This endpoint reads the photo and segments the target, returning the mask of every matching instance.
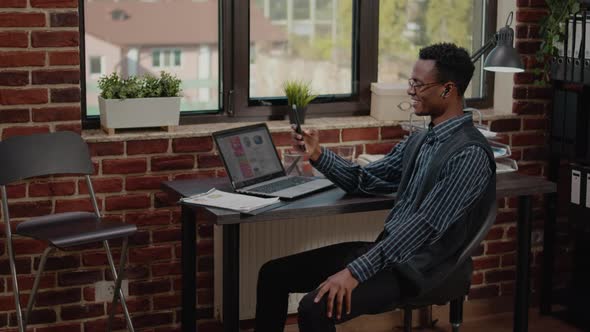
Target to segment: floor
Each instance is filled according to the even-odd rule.
[[[504,313],[464,322],[460,330],[462,332],[512,332],[512,313]],[[539,316],[537,309],[531,309],[529,317],[529,332],[586,332],[582,330],[569,325],[558,319],[551,317]],[[383,332],[388,331],[401,332],[402,328],[393,328],[391,326],[384,326],[382,317],[374,316],[365,316],[357,319],[357,321],[348,323],[338,327],[337,332]],[[451,332],[451,327],[447,319],[441,319],[434,328],[429,329],[421,328],[414,328],[414,331],[425,332]],[[299,332],[298,328],[294,325],[288,325],[284,332]]]

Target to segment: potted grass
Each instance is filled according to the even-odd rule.
[[[110,134],[114,133],[114,129],[127,128],[156,127],[164,127],[170,130],[179,124],[181,91],[181,80],[170,74],[162,71],[158,77],[149,74],[141,77],[131,76],[125,79],[121,77],[116,73],[100,78],[97,85],[100,89],[99,104],[101,127]]]
[[[300,122],[304,123],[306,113],[308,104],[318,96],[312,93],[311,86],[309,82],[302,81],[296,80],[288,80],[283,83],[283,90],[287,98],[289,107],[289,121],[291,124],[295,123],[294,115],[292,109],[294,104],[297,111]]]

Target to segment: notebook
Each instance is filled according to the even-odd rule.
[[[332,182],[324,178],[317,178],[301,176],[287,176],[279,157],[266,123],[252,125],[215,132],[213,136],[231,183],[236,192],[267,197],[276,197],[292,199],[334,186]]]

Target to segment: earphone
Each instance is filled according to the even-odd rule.
[[[447,97],[448,93],[449,94],[451,87],[447,86],[443,92],[441,93],[441,97]]]

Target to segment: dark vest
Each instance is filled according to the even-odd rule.
[[[441,173],[449,159],[459,152],[470,146],[476,145],[482,147],[488,155],[493,174],[491,180],[481,196],[467,210],[463,218],[450,225],[441,238],[431,245],[421,247],[407,262],[395,264],[395,269],[407,285],[404,294],[410,296],[421,295],[439,286],[453,273],[454,279],[458,269],[461,277],[469,287],[472,270],[472,263],[471,258],[457,267],[458,258],[467,245],[475,236],[485,221],[487,208],[491,204],[496,200],[496,188],[495,165],[493,153],[485,137],[469,122],[458,129],[438,150],[431,160],[422,187],[413,203],[413,210],[415,211],[440,177]],[[398,197],[402,197],[403,193],[407,187],[420,149],[426,137],[427,131],[410,135],[405,148],[402,162],[403,168]]]

